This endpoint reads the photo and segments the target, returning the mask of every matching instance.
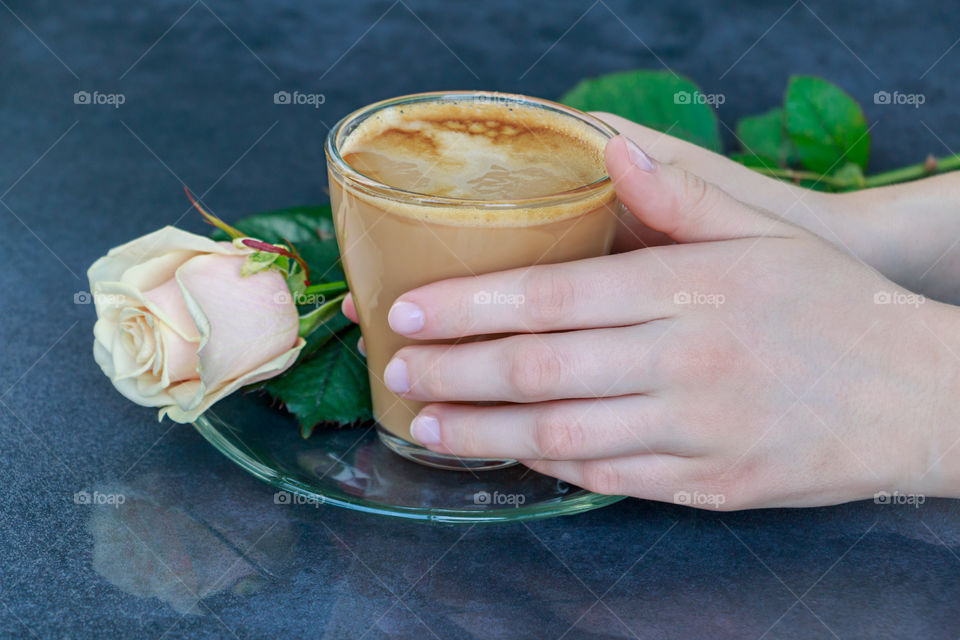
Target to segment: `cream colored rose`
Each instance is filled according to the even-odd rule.
[[[242,386],[279,375],[292,364],[305,343],[298,335],[299,319],[283,275],[273,268],[241,278],[241,265],[252,250],[238,248],[228,242],[219,242],[171,227],[166,227],[111,250],[87,270],[98,318],[94,328],[94,357],[121,394],[139,405],[161,407],[159,417],[167,416],[179,423],[191,422],[214,403]]]

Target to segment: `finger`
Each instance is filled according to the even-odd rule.
[[[341,310],[344,315],[349,318],[352,322],[356,323],[358,322],[358,318],[355,304],[352,297],[352,294],[348,293],[342,302]]]
[[[433,451],[465,457],[559,460],[581,460],[649,453],[664,453],[691,455],[697,450],[695,439],[668,421],[663,399],[642,395],[632,395],[612,398],[583,400],[567,400],[521,405],[503,405],[482,407],[458,404],[434,404],[424,408],[412,422],[411,429],[414,438]]]
[[[716,186],[689,172],[675,166],[656,162],[633,142],[621,135],[608,142],[605,153],[607,167],[621,202],[646,226],[665,233],[678,242],[698,242],[762,236],[792,237],[796,234],[797,228],[750,207],[737,200]]]
[[[592,114],[635,142],[651,156],[664,163],[678,166],[701,177],[708,182],[718,185],[736,199],[760,209],[783,213],[784,208],[812,210],[822,194],[763,175],[720,154],[610,113],[594,112]]]
[[[652,348],[670,327],[665,323],[652,323],[627,327],[537,335],[518,335],[500,339],[449,345],[408,346],[399,350],[384,370],[385,385],[392,391],[408,399],[426,402],[473,401],[540,402],[553,399],[611,397],[650,391],[656,379],[650,365]]]
[[[522,464],[540,473],[554,477],[596,493],[608,495],[623,495],[665,502],[675,502],[679,487],[684,486],[688,468],[692,464],[689,459],[665,454],[646,454],[615,458],[605,458],[581,461],[520,460]]]
[[[450,279],[430,284],[403,294],[390,309],[387,320],[396,333],[420,339],[447,339],[460,336],[505,333],[538,332],[628,325],[668,316],[674,313],[673,294],[678,288],[676,277],[683,269],[682,256],[677,256],[668,264],[664,257],[648,252],[637,251],[627,254],[608,256],[552,265],[541,265],[471,277]]]

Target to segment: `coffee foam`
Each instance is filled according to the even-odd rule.
[[[383,108],[361,122],[340,145],[341,157],[357,171],[382,184],[428,196],[474,201],[520,201],[558,194],[599,181],[606,176],[602,155],[607,137],[584,122],[564,114],[510,101],[477,102],[464,100],[411,103]],[[484,206],[479,202],[433,206],[357,193],[375,205],[406,216],[442,223],[522,226],[558,220],[597,208],[614,199],[610,183],[566,204],[527,204]]]

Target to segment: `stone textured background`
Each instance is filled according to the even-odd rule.
[[[606,637],[947,638],[960,634],[960,513],[955,502],[931,500],[918,509],[861,503],[823,509],[717,514],[633,500],[581,516],[522,525],[467,529],[425,526],[325,508],[276,506],[270,489],[220,456],[190,428],[156,423],[154,412],[125,402],[98,371],[91,357],[93,307],[73,304],[74,293],[86,290],[85,269],[108,248],[168,223],[202,231],[180,188],[186,183],[224,217],[326,200],[322,145],[328,126],[348,111],[384,97],[432,89],[485,88],[556,97],[583,77],[622,69],[670,67],[727,98],[718,115],[727,124],[777,105],[790,73],[822,74],[857,97],[874,123],[873,169],[896,167],[960,147],[955,117],[960,99],[960,23],[947,2],[624,2],[268,2],[208,0],[21,2],[0,3],[0,345],[0,637],[278,637],[412,637],[585,638]],[[74,491],[120,487],[130,500],[123,509],[74,505]],[[275,90],[322,92],[327,100],[319,109],[273,104]],[[78,90],[124,93],[121,108],[73,104]],[[923,107],[874,105],[878,90],[924,93]]]

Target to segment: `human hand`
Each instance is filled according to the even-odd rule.
[[[465,456],[517,458],[533,469],[599,492],[677,502],[705,495],[703,506],[732,508],[829,504],[871,496],[879,490],[921,491],[942,496],[957,489],[940,469],[936,454],[950,444],[942,427],[953,423],[952,402],[942,402],[956,382],[957,363],[941,341],[952,339],[955,310],[914,296],[811,233],[743,204],[720,189],[677,167],[656,163],[618,137],[607,146],[607,164],[622,202],[647,226],[681,243],[558,265],[548,265],[434,283],[402,295],[390,312],[393,329],[416,340],[452,340],[463,336],[517,333],[505,338],[454,345],[416,345],[400,349],[385,371],[385,381],[405,397],[430,403],[413,422],[413,435],[431,450]],[[476,291],[498,291],[524,301],[516,307],[472,304]],[[410,304],[422,309],[422,327],[403,322]],[[494,407],[453,402],[505,401]]]
[[[956,239],[960,233],[960,218],[955,209],[960,196],[960,171],[920,180],[877,188],[841,193],[828,193],[797,186],[756,172],[722,155],[612,114],[595,112],[598,117],[635,142],[660,162],[680,167],[719,187],[740,201],[818,235],[843,251],[878,270],[886,277],[911,290],[945,302],[960,303],[960,244]],[[672,239],[649,228],[636,218],[625,217],[613,246],[616,252],[671,243]]]

